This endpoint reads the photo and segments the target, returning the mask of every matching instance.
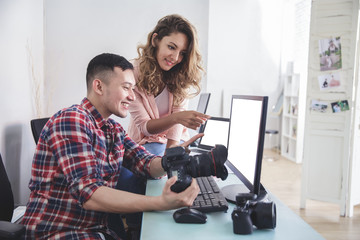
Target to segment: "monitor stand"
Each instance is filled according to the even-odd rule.
[[[251,191],[243,184],[231,184],[233,185],[228,185],[221,188],[221,191],[228,202],[236,204],[236,196],[240,193],[248,193]],[[267,193],[265,189],[261,184],[260,190],[260,194],[257,196],[256,201],[261,201],[267,198]]]

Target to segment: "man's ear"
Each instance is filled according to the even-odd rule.
[[[156,47],[157,39],[155,38],[159,35],[157,33],[153,33],[151,40],[151,43],[153,47]]]
[[[99,95],[102,95],[103,93],[103,82],[99,79],[94,79],[92,83],[92,85],[93,91]]]

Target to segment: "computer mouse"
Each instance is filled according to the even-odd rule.
[[[176,223],[206,223],[207,218],[206,214],[203,213],[195,209],[189,208],[181,208],[183,209],[178,209],[178,210],[174,212],[173,217]]]

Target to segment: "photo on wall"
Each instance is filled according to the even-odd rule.
[[[331,102],[332,110],[335,114],[336,113],[341,112],[341,110],[339,102],[333,102],[332,104]]]
[[[341,47],[340,37],[336,37],[336,38],[323,39],[319,40],[319,46],[320,66],[320,70],[323,71],[335,70],[340,69],[342,68],[342,64]]]
[[[312,100],[311,108],[314,112],[315,111],[323,113],[326,112],[328,105],[328,103],[319,101],[317,100]]]
[[[347,100],[344,100],[340,102],[340,105],[341,111],[345,111],[349,110],[349,105]]]
[[[322,75],[318,76],[318,78],[319,86],[320,90],[324,90],[334,88],[340,87],[341,83],[340,78],[340,74],[338,73],[332,73],[330,74]]]
[[[347,100],[344,100],[340,101],[331,103],[332,109],[334,113],[345,111],[349,110],[349,105]]]

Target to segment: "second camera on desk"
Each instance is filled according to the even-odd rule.
[[[274,202],[256,201],[256,195],[252,193],[243,193],[237,195],[236,200],[236,206],[232,213],[233,226],[233,230],[235,234],[251,234],[253,231],[253,225],[258,229],[274,229],[276,226],[276,206]]]

